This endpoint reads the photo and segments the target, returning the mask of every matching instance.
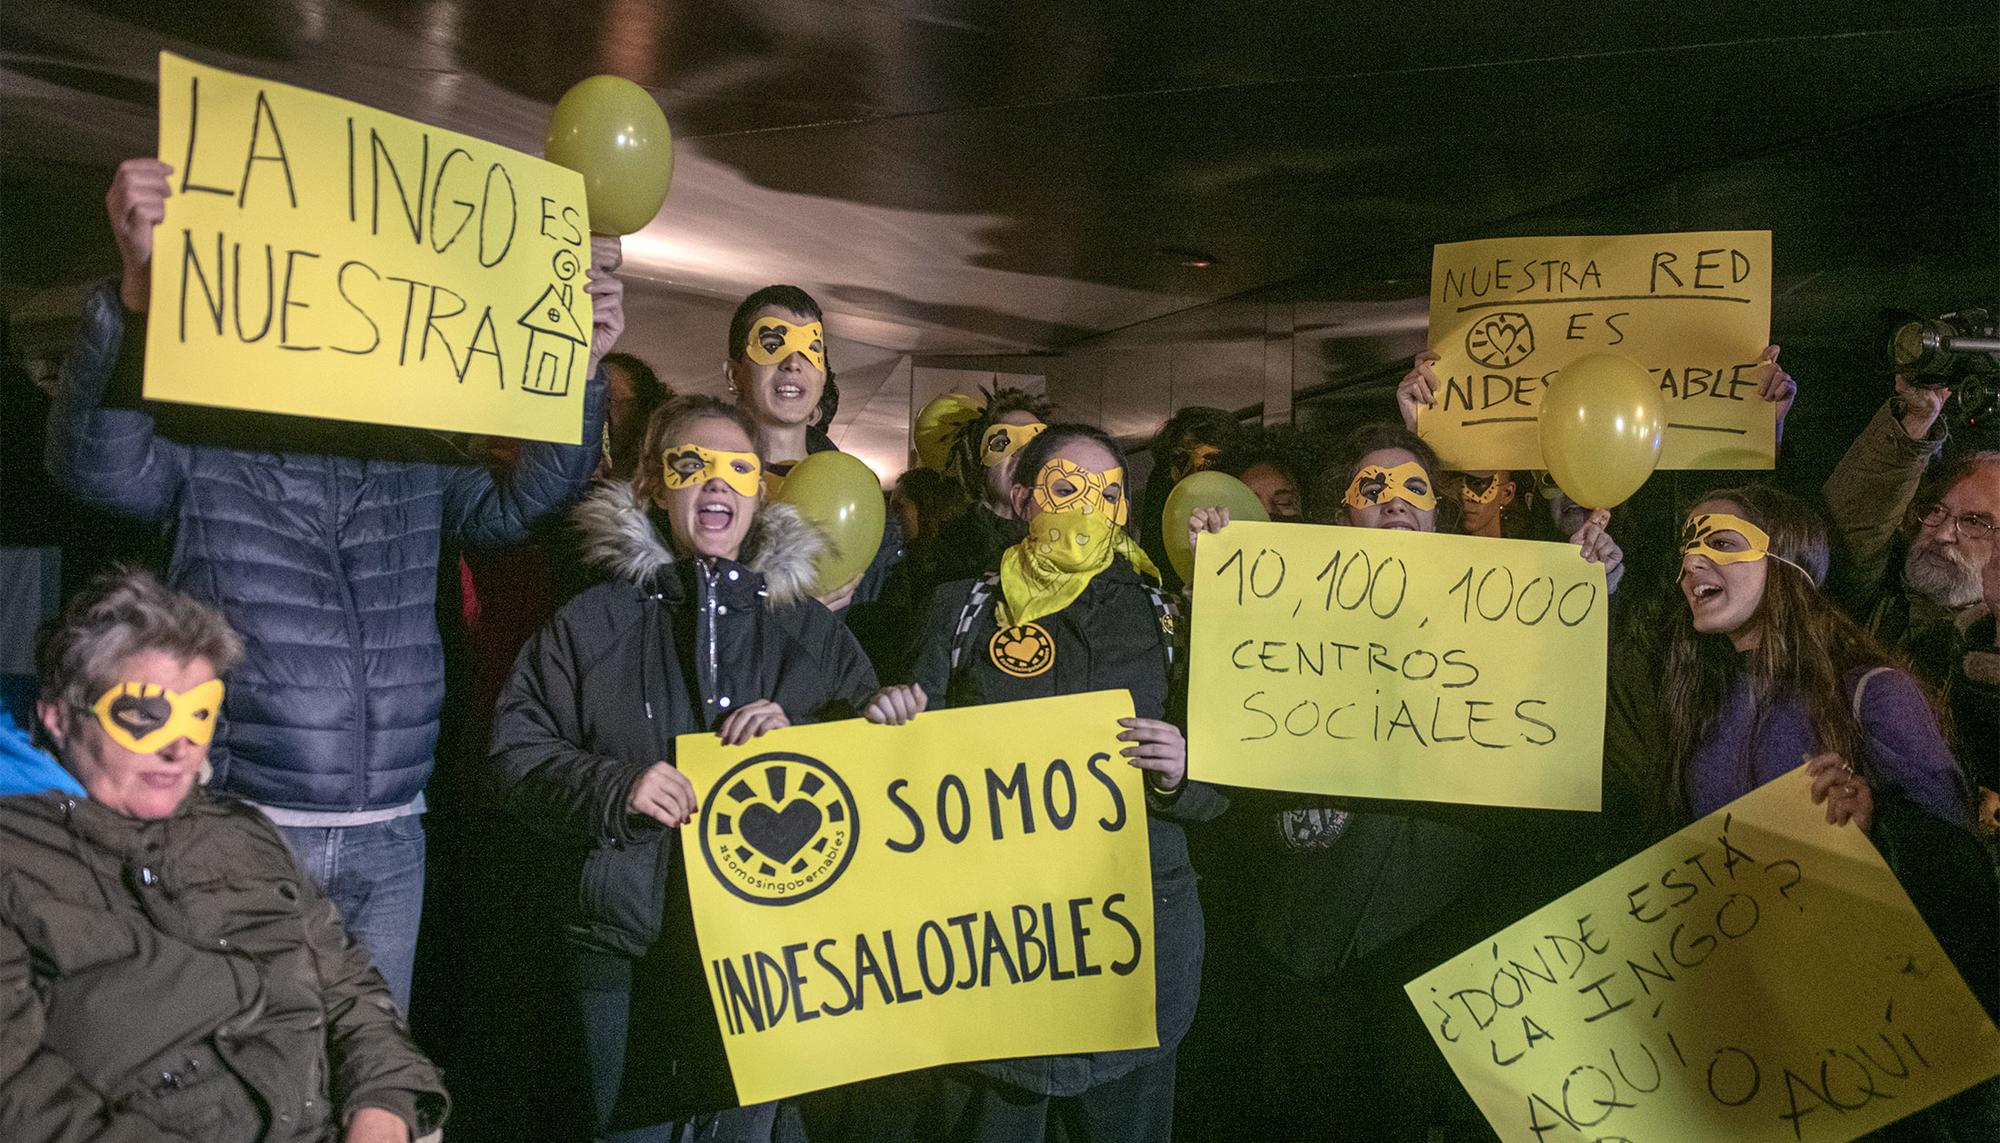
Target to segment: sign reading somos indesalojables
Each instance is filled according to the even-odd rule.
[[[589,230],[580,175],[530,155],[320,93],[223,71],[161,53],[159,157],[173,168],[164,221],[155,230],[145,375],[148,399],[578,444],[592,321],[586,282]]]
[[[739,1097],[749,1103],[948,1062],[1148,1047],[1156,1045],[1151,871],[1141,774],[1121,757],[1117,720],[1133,713],[1125,692],[1100,693],[924,713],[900,728],[855,720],[782,730],[730,749],[709,733],[677,738],[676,763],[694,785],[701,811],[678,835],[687,852],[689,890],[704,971]]]

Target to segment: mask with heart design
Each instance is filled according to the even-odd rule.
[[[91,709],[108,735],[125,749],[142,754],[156,753],[183,736],[200,747],[211,743],[225,687],[223,681],[219,677],[179,693],[158,685],[135,682],[116,683],[104,692]]]

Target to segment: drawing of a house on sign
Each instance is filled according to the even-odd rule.
[[[567,394],[577,348],[588,345],[588,339],[571,314],[572,285],[565,283],[548,286],[538,300],[517,321],[530,330],[524,362],[522,387],[525,391],[560,397]]]

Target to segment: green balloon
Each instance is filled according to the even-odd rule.
[[[669,188],[673,165],[672,135],[661,107],[643,87],[616,75],[597,75],[575,84],[556,105],[545,142],[545,158],[584,176],[590,231],[605,235],[626,235],[644,228],[659,211]]]
[[[1238,478],[1217,471],[1199,471],[1179,481],[1170,492],[1162,516],[1162,539],[1170,562],[1183,583],[1191,583],[1194,570],[1194,555],[1189,543],[1189,521],[1196,510],[1208,507],[1226,507],[1231,520],[1269,521],[1268,514],[1254,492]]]
[[[880,482],[872,470],[855,456],[835,451],[815,453],[798,462],[785,477],[775,501],[791,504],[826,536],[830,547],[816,560],[814,595],[827,595],[870,566],[881,543],[885,525],[885,509]]]

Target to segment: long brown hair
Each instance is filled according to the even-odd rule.
[[[1750,678],[1755,721],[1745,749],[1753,749],[1774,706],[1787,694],[1798,695],[1823,751],[1834,751],[1865,775],[1869,764],[1863,730],[1856,717],[1844,676],[1854,669],[1898,665],[1893,655],[1822,593],[1831,553],[1828,530],[1820,516],[1804,502],[1769,485],[1745,485],[1710,493],[1703,501],[1724,501],[1770,536],[1770,553],[1797,566],[1771,560],[1762,595],[1748,622],[1758,625],[1759,644],[1738,658],[1727,636],[1697,633],[1686,603],[1668,609],[1663,708],[1668,736],[1671,784],[1664,798],[1676,821],[1686,821],[1690,812],[1686,794],[1687,769],[1695,752],[1713,736],[1739,669]]]

